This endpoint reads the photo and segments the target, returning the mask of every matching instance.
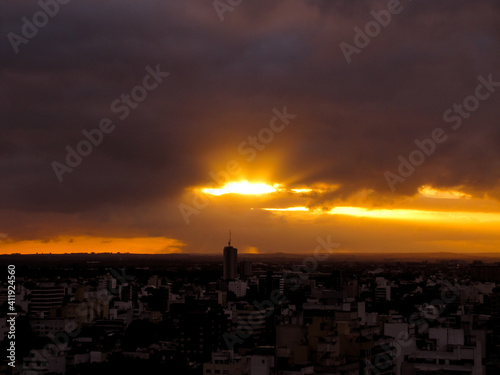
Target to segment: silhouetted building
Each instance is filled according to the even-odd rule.
[[[170,291],[169,287],[162,287],[160,288],[150,290],[147,299],[149,309],[155,311],[159,311],[163,313],[169,310],[169,299]]]
[[[284,278],[280,275],[274,274],[269,270],[266,275],[259,276],[259,299],[269,299],[273,291],[278,291],[282,296],[284,293]]]
[[[342,271],[340,270],[333,270],[331,275],[332,289],[338,291],[342,291],[343,289]]]
[[[486,282],[500,282],[500,266],[496,265],[490,265],[480,264],[476,262],[470,267],[470,273],[473,278],[479,281]]]
[[[120,292],[119,292],[121,300],[124,302],[132,301],[132,302],[134,306],[137,304],[138,300],[138,289],[137,285],[133,284],[125,284],[120,287]]]
[[[246,280],[250,277],[252,276],[252,262],[246,259],[240,263],[240,275],[241,279],[245,281]]]
[[[30,312],[35,315],[39,315],[45,313],[50,313],[51,309],[63,307],[62,306],[65,294],[65,289],[61,287],[51,286],[41,287],[34,289],[31,293],[31,297]]]
[[[224,247],[223,254],[224,259],[223,264],[223,276],[224,280],[232,280],[236,279],[237,273],[237,249],[231,246],[231,242],[229,239],[228,246]]]
[[[175,304],[171,306],[172,315],[179,325],[179,340],[181,353],[199,361],[208,361],[211,357],[211,353],[225,347],[224,334],[228,331],[229,325],[227,317],[222,308],[207,304],[193,302],[189,304]]]

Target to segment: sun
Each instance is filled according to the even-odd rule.
[[[201,190],[207,194],[218,196],[229,194],[256,195],[273,193],[277,191],[276,185],[271,186],[265,183],[253,183],[246,181],[242,181],[238,182],[231,182],[220,188],[205,188]]]

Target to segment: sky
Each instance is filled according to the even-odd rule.
[[[230,0],[212,1],[48,0],[44,10],[36,0],[1,1],[0,20],[0,253],[130,252],[145,253],[221,253],[232,230],[232,244],[242,253],[304,253],[313,251],[323,238],[339,243],[338,253],[500,253],[500,224],[500,5],[496,0],[391,1],[359,0]]]

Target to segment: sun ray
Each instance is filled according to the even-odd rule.
[[[475,223],[480,225],[493,224],[498,225],[500,222],[500,213],[494,213],[475,212],[441,211],[433,211],[410,209],[370,209],[362,207],[338,206],[328,211],[324,211],[320,209],[312,209],[300,207],[276,208],[262,208],[266,211],[287,213],[300,212],[306,212],[312,214],[343,215],[364,218],[421,222],[432,222],[453,223],[463,225]]]
[[[227,194],[257,195],[263,194],[267,194],[272,193],[277,191],[277,186],[276,184],[272,186],[265,183],[253,183],[246,181],[242,181],[238,182],[231,182],[220,188],[206,188],[202,189],[202,192],[212,195],[219,196]]]

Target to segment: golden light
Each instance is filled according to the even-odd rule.
[[[297,188],[292,188],[287,191],[298,194],[315,193],[324,193],[328,191],[332,191],[336,190],[340,186],[336,185],[318,184],[313,184],[315,185],[309,187],[305,186]]]
[[[430,186],[426,185],[419,188],[419,194],[425,197],[429,198],[452,199],[461,199],[459,198],[471,199],[471,195],[461,192],[457,190],[448,190],[444,191],[442,190],[438,190]]]
[[[309,188],[303,188],[299,189],[291,189],[292,192],[297,193],[308,193],[313,191],[313,189]]]
[[[264,183],[251,183],[247,181],[242,181],[238,182],[231,182],[227,184],[221,188],[205,188],[201,190],[207,194],[218,196],[229,194],[256,195],[273,193],[277,191],[277,186],[276,184],[272,186]]]
[[[249,246],[247,250],[242,253],[245,254],[259,254],[259,252],[258,248],[254,246]]]
[[[360,207],[344,206],[340,206],[327,211],[323,211],[319,209],[309,209],[305,207],[271,208],[264,208],[263,210],[283,213],[306,212],[313,214],[344,215],[365,218],[392,220],[409,221],[436,222],[465,225],[470,224],[477,224],[481,225],[488,224],[492,224],[496,225],[500,224],[500,214],[496,213],[472,212],[459,212],[433,211],[409,209],[371,209]]]
[[[139,237],[127,238],[105,237],[75,236],[62,236],[49,240],[33,240],[11,241],[4,241],[0,242],[0,253],[4,254],[17,253],[25,254],[44,253],[60,254],[69,253],[88,253],[92,252],[99,253],[128,253],[158,254],[171,253],[181,253],[185,243],[177,239],[161,237]]]
[[[437,212],[420,210],[402,209],[369,209],[361,207],[336,207],[327,212],[329,214],[346,215],[360,217],[364,217],[380,219],[392,219],[418,221],[430,221],[444,219],[448,214],[444,212]]]
[[[291,212],[304,212],[311,211],[306,207],[291,207],[287,208],[264,208],[262,209],[266,211]]]

